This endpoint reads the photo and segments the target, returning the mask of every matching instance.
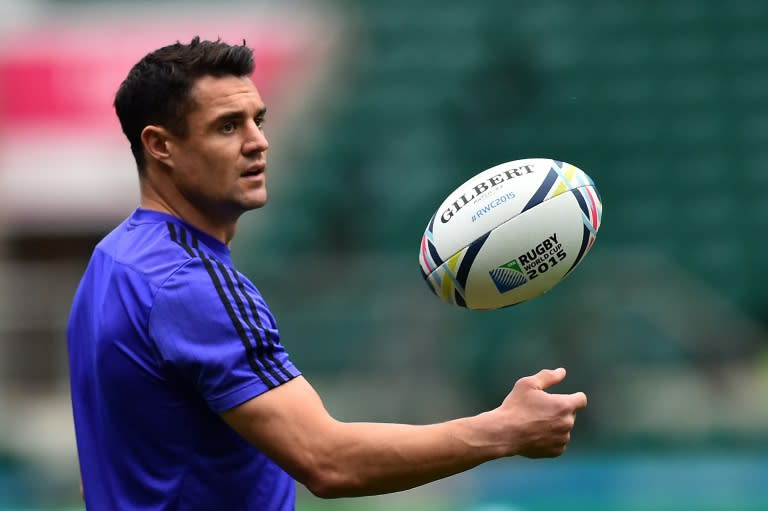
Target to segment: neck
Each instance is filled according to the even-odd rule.
[[[174,202],[167,199],[142,187],[140,202],[140,206],[145,209],[157,211],[172,215],[183,220],[203,232],[217,239],[228,246],[235,234],[236,228],[236,220],[226,220],[222,221],[205,214],[187,202],[183,201]]]

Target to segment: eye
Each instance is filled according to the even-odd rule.
[[[255,123],[257,127],[261,130],[264,128],[264,123],[265,125],[266,119],[263,117],[258,117],[255,119]]]
[[[236,129],[236,123],[233,121],[228,121],[221,126],[221,132],[226,134],[233,133]]]

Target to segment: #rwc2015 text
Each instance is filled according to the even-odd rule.
[[[445,210],[443,212],[440,217],[442,223],[448,223],[459,211],[473,200],[493,187],[498,185],[508,180],[523,176],[534,172],[534,165],[525,165],[523,166],[506,170],[487,179],[472,187],[470,191],[464,193]]]

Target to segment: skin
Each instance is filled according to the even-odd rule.
[[[141,183],[141,207],[165,212],[179,217],[225,243],[229,243],[234,235],[238,218],[246,211],[262,207],[267,202],[266,174],[268,142],[263,131],[265,105],[250,78],[230,76],[218,78],[206,75],[196,82],[191,93],[197,106],[187,117],[188,134],[184,137],[178,137],[162,126],[148,125],[141,134],[147,157],[147,172]]]
[[[565,378],[565,369],[543,370],[532,376],[521,378],[498,408],[478,415],[430,425],[412,425],[381,423],[348,423],[337,421],[328,414],[319,397],[307,381],[299,377],[222,414],[223,419],[249,441],[269,455],[318,497],[328,498],[371,495],[405,490],[461,472],[496,458],[518,455],[535,458],[558,456],[564,452],[574,425],[576,411],[586,406],[587,400],[583,393],[567,395],[550,394],[544,390]]]
[[[308,380],[300,376],[220,415],[224,420],[244,438],[270,456],[298,481],[319,497],[363,496],[404,490],[455,474],[496,458],[518,455],[534,458],[558,456],[564,452],[574,425],[576,412],[588,404],[585,394],[552,394],[547,389],[565,379],[565,369],[547,370],[519,379],[499,407],[478,415],[430,425],[342,422],[331,417]],[[175,215],[227,244],[235,234],[237,220],[243,212],[261,207],[267,202],[266,173],[268,142],[263,133],[264,103],[248,77],[205,77],[199,79],[191,90],[197,106],[187,117],[189,132],[185,138],[177,137],[161,126],[147,126],[142,133],[148,168],[141,182],[141,206]]]

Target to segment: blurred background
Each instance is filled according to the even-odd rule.
[[[257,55],[254,79],[269,107],[270,205],[243,218],[233,248],[237,264],[259,287],[276,314],[287,349],[338,419],[424,423],[477,413],[500,403],[517,378],[547,367],[568,367],[568,379],[556,390],[588,392],[590,405],[580,416],[569,451],[558,460],[501,460],[420,489],[384,497],[322,502],[300,489],[299,509],[309,510],[638,511],[768,511],[768,199],[768,2],[761,0],[619,0],[551,1],[362,0],[210,2],[1,0],[0,5],[0,510],[82,510],[68,389],[65,328],[71,298],[93,245],[138,204],[136,168],[111,107],[114,92],[132,64],[154,48],[197,35],[238,43],[244,38]],[[550,157],[573,163],[592,175],[606,207],[598,243],[579,269],[551,293],[515,308],[481,313],[451,307],[436,299],[421,280],[416,251],[426,222],[445,196],[468,177],[494,164],[525,157]]]

